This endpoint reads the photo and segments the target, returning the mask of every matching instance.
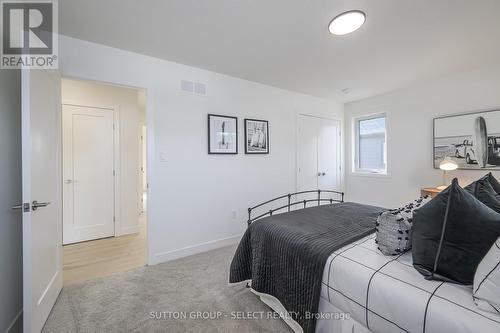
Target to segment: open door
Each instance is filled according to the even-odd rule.
[[[60,117],[61,111],[60,90],[60,79],[58,71],[40,70],[22,70],[22,164],[23,202],[20,208],[23,212],[23,317],[25,333],[39,333],[43,326],[62,288],[62,221],[61,188]]]

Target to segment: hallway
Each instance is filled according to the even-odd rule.
[[[64,285],[78,283],[100,277],[108,276],[114,273],[124,272],[147,264],[147,255],[146,218],[145,214],[141,214],[140,221],[140,232],[137,234],[102,239],[74,244],[63,246],[63,271]]]

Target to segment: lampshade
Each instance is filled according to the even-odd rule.
[[[458,164],[454,161],[449,158],[445,158],[442,162],[441,160],[439,167],[441,170],[448,171],[456,170],[458,168]]]

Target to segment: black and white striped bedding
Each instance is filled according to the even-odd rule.
[[[334,252],[327,260],[322,279],[321,302],[327,302],[343,312],[350,313],[351,318],[372,332],[390,333],[395,332],[477,333],[500,333],[500,315],[480,310],[473,302],[472,293],[472,286],[464,286],[437,281],[427,281],[413,268],[411,252],[396,256],[385,256],[378,250],[374,240],[375,233]]]

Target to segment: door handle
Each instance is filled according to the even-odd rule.
[[[35,211],[39,208],[47,207],[47,206],[51,204],[51,202],[39,202],[35,200],[35,201],[32,202],[32,210]]]
[[[69,184],[73,183],[73,180],[69,179],[68,179],[64,181],[65,184]]]
[[[25,204],[16,205],[11,207],[12,210],[23,210],[23,212],[29,212],[30,210],[30,204],[28,203],[23,203]]]

